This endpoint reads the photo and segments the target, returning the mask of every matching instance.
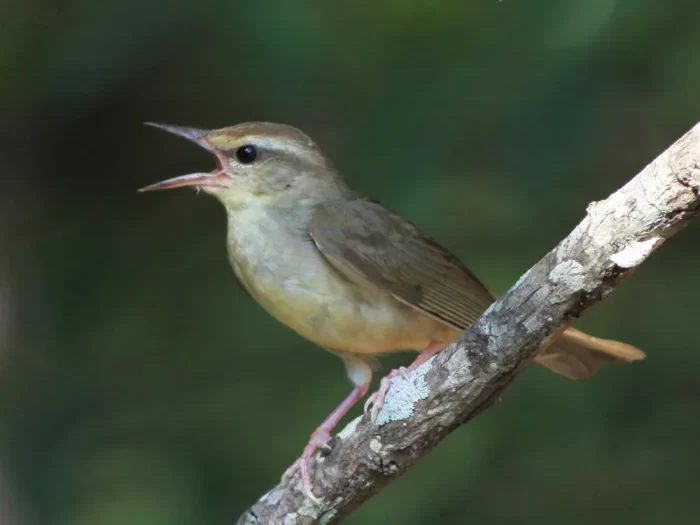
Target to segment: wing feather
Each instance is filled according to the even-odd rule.
[[[472,324],[494,300],[493,295],[455,256],[410,222],[375,202],[363,199],[329,201],[318,206],[309,225],[308,233],[320,251],[335,268],[348,279],[363,286],[372,286],[391,294],[398,300],[461,330]]]

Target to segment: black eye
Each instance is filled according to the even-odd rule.
[[[243,145],[237,149],[235,154],[238,161],[244,164],[249,164],[255,161],[257,154],[257,149],[252,145]]]

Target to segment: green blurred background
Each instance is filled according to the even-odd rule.
[[[142,125],[145,120],[212,128],[249,120],[281,121],[302,128],[322,146],[355,187],[419,223],[464,260],[500,294],[579,222],[589,201],[605,198],[693,125],[700,118],[700,3],[695,1],[603,0],[354,1],[98,1],[6,0],[0,7],[0,284],[0,523],[4,525],[231,524],[297,458],[311,431],[350,388],[341,362],[277,323],[237,288],[224,253],[224,211],[213,199],[187,190],[141,195],[135,189],[165,178],[214,167],[206,153],[182,140]],[[347,520],[349,524],[417,523],[621,524],[698,523],[700,512],[700,355],[697,351],[700,230],[696,224],[660,250],[614,296],[588,313],[577,326],[645,348],[649,360],[633,366],[610,367],[588,382],[574,383],[532,367],[504,394],[502,403],[458,431],[416,467]],[[404,354],[384,361],[382,372],[411,358]]]

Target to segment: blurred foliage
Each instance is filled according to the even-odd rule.
[[[700,113],[700,3],[680,0],[672,4],[647,0],[531,0],[334,2],[136,1],[18,0],[0,5],[0,178],[0,448],[4,470],[0,504],[14,506],[15,515],[1,513],[3,525],[229,524],[273,483],[302,450],[310,432],[349,389],[341,362],[277,323],[237,288],[225,258],[223,212],[214,200],[185,191],[138,195],[136,187],[212,165],[205,153],[183,141],[140,125],[145,120],[216,128],[251,119],[285,122],[302,128],[320,143],[354,186],[419,223],[459,255],[495,290],[501,293],[579,221],[589,201],[606,197],[696,122]],[[642,346],[650,357],[642,364],[609,368],[590,381],[575,384],[533,367],[505,393],[502,404],[461,429],[407,475],[348,519],[347,523],[642,523],[695,523],[700,510],[699,401],[697,335],[700,233],[696,225],[659,251],[621,290],[579,322],[584,329]],[[384,370],[410,358],[405,355],[384,360]]]

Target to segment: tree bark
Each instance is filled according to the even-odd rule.
[[[700,214],[700,127],[698,123],[628,183],[605,200],[591,203],[583,220],[561,243],[534,266],[449,347],[404,378],[395,378],[375,425],[365,416],[353,420],[332,440],[329,454],[317,454],[311,468],[314,494],[324,502],[322,506],[312,503],[303,495],[298,474],[274,487],[240,517],[238,523],[249,525],[269,524],[302,525],[335,523],[350,513],[421,459],[451,432],[496,402],[503,391],[524,368],[541,345],[579,318],[588,308],[605,298],[657,248]]]

